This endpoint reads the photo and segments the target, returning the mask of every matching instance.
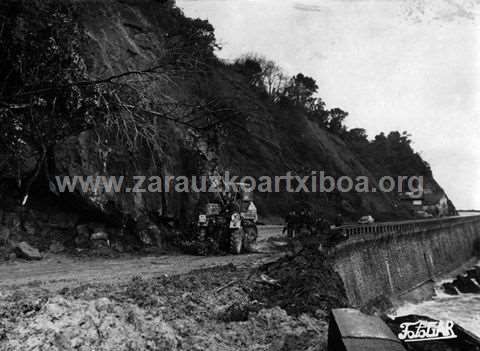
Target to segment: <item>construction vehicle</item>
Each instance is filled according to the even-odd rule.
[[[312,213],[312,208],[308,203],[304,202],[296,202],[289,213],[293,213],[289,217],[290,224],[288,223],[293,229],[293,237],[299,238],[303,237],[310,236],[316,233],[317,229],[316,217]]]
[[[253,192],[247,184],[243,183],[234,183],[224,195],[216,202],[210,202],[206,204],[204,209],[199,215],[196,225],[197,239],[202,242],[208,239],[214,240],[222,250],[235,254],[252,251],[253,245],[256,241],[258,236],[257,221],[258,219],[257,210],[253,200]]]

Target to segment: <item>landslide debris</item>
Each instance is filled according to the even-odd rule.
[[[41,284],[5,290],[0,296],[0,349],[37,351],[50,350],[254,350],[322,350],[326,349],[327,327],[327,308],[344,305],[326,295],[343,295],[343,290],[333,291],[337,285],[326,280],[337,279],[333,273],[325,271],[329,269],[322,257],[305,256],[284,258],[256,270],[240,269],[230,265],[201,270],[178,276],[160,276],[148,279],[138,276],[125,283],[107,284],[87,284],[68,287],[54,292],[43,289]]]
[[[147,317],[144,311],[133,305],[121,305],[107,298],[101,298],[89,301],[66,299],[60,296],[54,296],[45,303],[40,310],[29,317],[22,318],[7,336],[8,340],[3,350],[79,350],[83,351],[98,350],[175,350],[177,343],[174,332],[159,316],[153,317]]]
[[[277,284],[262,284],[259,288],[254,290],[254,296],[269,306],[279,306],[286,310],[289,314],[296,315],[307,313],[329,312],[331,308],[347,307],[347,299],[342,280],[329,264],[326,256],[318,251],[315,246],[305,248],[297,254],[284,257],[276,261],[261,267],[260,271],[275,280]]]

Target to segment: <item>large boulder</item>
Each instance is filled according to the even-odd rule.
[[[78,236],[82,236],[89,237],[90,233],[90,230],[88,225],[86,224],[76,225],[76,232]]]
[[[76,228],[76,236],[74,240],[76,248],[85,249],[89,247],[90,241],[90,230],[88,226],[89,225],[83,224],[81,225],[77,225]]]
[[[0,245],[5,245],[8,241],[10,237],[11,232],[9,228],[4,226],[0,226]]]
[[[149,235],[153,240],[155,243],[156,247],[161,248],[162,248],[163,244],[163,237],[162,233],[160,229],[157,225],[153,224],[151,224],[148,228]]]
[[[467,276],[472,279],[475,279],[477,283],[479,283],[480,285],[480,267],[476,267],[467,271]]]
[[[75,228],[76,223],[78,219],[78,215],[70,213],[62,212],[58,212],[51,214],[48,221],[48,225],[53,228],[68,229]]]
[[[110,246],[115,252],[122,253],[126,251],[124,244],[119,240],[117,239],[113,239],[110,244],[111,244]]]
[[[444,292],[449,295],[458,295],[459,293],[454,284],[449,282],[447,282],[442,285]]]
[[[61,242],[55,241],[54,242],[53,241],[49,247],[49,252],[56,254],[60,253],[65,251],[65,247]]]
[[[35,248],[29,245],[28,243],[24,242],[20,242],[15,246],[15,250],[18,257],[23,258],[29,260],[41,260],[42,256],[38,249]]]
[[[9,229],[12,234],[15,233],[19,232],[21,229],[21,221],[19,216],[19,212],[5,212],[4,215],[3,222],[5,226],[9,228]]]
[[[457,277],[453,282],[453,283],[458,289],[461,293],[479,293],[480,291],[480,287],[476,284],[474,283],[470,277],[466,276],[457,276]]]
[[[30,220],[23,222],[23,226],[27,234],[28,234],[31,236],[32,236],[38,233],[39,229],[37,224],[34,222]]]

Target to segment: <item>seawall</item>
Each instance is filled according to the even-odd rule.
[[[454,217],[413,221],[381,223],[364,226],[345,226],[344,229],[348,235],[348,239],[337,246],[333,252],[333,261],[334,267],[343,280],[350,304],[355,307],[360,307],[381,296],[397,296],[424,283],[441,274],[454,270],[476,255],[475,249],[480,241],[480,216],[471,216],[467,217]]]

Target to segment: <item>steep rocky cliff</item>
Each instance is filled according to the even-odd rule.
[[[81,81],[72,76],[59,87],[84,89],[93,86],[97,106],[102,105],[105,118],[96,112],[89,116],[89,124],[68,133],[45,149],[45,172],[35,172],[43,155],[26,141],[20,148],[31,151],[22,153],[22,162],[15,167],[8,167],[8,156],[0,153],[5,161],[1,173],[2,182],[13,186],[20,173],[25,175],[15,196],[20,204],[27,179],[36,178],[31,189],[32,197],[44,196],[59,204],[68,204],[68,211],[75,213],[77,204],[88,218],[92,212],[105,215],[118,225],[120,220],[149,223],[153,217],[166,216],[181,219],[189,219],[202,195],[193,193],[119,193],[77,192],[73,194],[57,194],[53,179],[57,175],[100,175],[149,176],[221,174],[226,171],[236,175],[266,176],[283,175],[287,172],[306,175],[314,171],[323,171],[330,176],[368,176],[374,187],[382,165],[377,165],[375,170],[360,160],[352,145],[311,121],[301,109],[274,103],[252,87],[245,76],[233,66],[214,58],[210,44],[200,45],[200,41],[212,35],[208,23],[186,20],[171,1],[136,0],[72,1],[43,1],[7,1],[0,6],[0,12],[17,42],[26,53],[30,50],[28,38],[42,37],[46,42],[59,41],[58,32],[51,28],[63,23],[72,30],[70,34],[78,44],[75,48],[75,67],[81,67]],[[264,220],[282,217],[296,201],[306,201],[329,217],[340,211],[353,218],[370,213],[380,219],[407,217],[412,214],[395,193],[342,193],[337,191],[329,193],[258,193],[257,200],[260,216]],[[15,94],[3,94],[14,100],[31,93],[28,87],[22,88]],[[2,113],[22,105],[2,101]],[[51,81],[36,86],[41,91],[50,89],[55,82]],[[438,191],[442,191],[428,173],[427,180]],[[56,101],[48,96],[45,102],[54,109]],[[2,76],[8,76],[8,66],[3,65]],[[65,43],[57,42],[54,46],[61,47]],[[3,198],[14,196],[3,192]],[[50,183],[50,194],[45,195]],[[25,206],[36,206],[34,201]]]

